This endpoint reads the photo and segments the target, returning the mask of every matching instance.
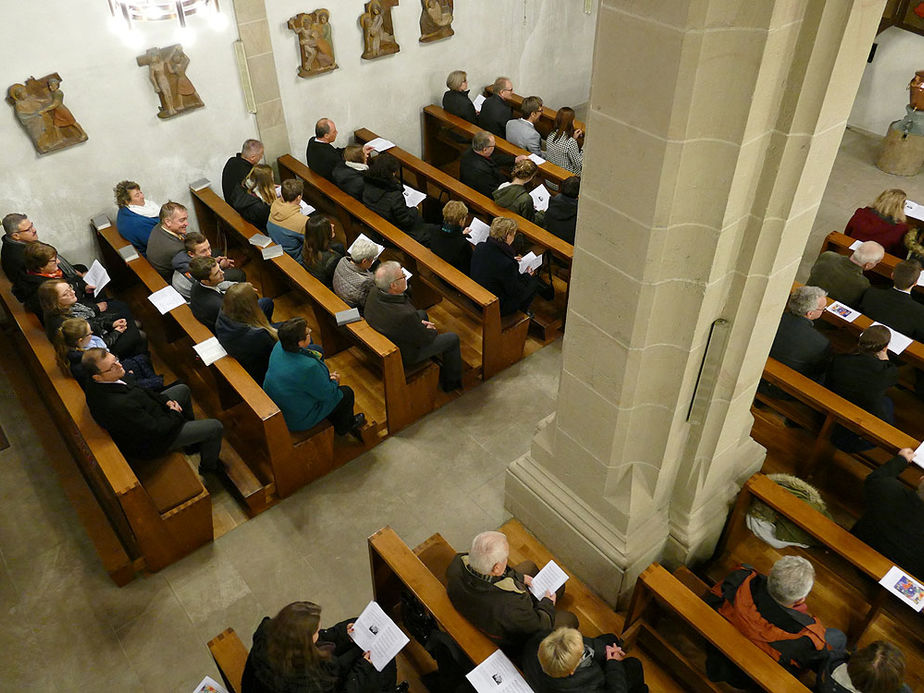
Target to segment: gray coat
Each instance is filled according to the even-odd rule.
[[[521,118],[508,121],[506,125],[506,139],[511,143],[537,155],[541,156],[541,139],[539,134],[532,123]]]

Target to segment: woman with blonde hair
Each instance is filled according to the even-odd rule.
[[[63,373],[72,375],[84,388],[88,377],[81,363],[82,354],[90,348],[99,348],[109,350],[104,340],[93,334],[89,323],[84,318],[67,318],[59,327],[53,339],[56,355],[56,360]],[[119,359],[126,372],[134,378],[136,384],[143,388],[158,391],[164,387],[163,376],[157,375],[146,353]]]
[[[272,167],[265,164],[255,164],[241,183],[241,188],[232,196],[231,205],[246,220],[264,231],[270,212],[270,207],[277,197]]]
[[[219,342],[228,354],[235,358],[254,379],[258,383],[262,383],[267,369],[270,354],[277,341],[277,333],[259,304],[259,298],[256,290],[250,282],[240,282],[231,286],[224,295],[223,304],[215,324],[215,333]]]
[[[394,658],[379,673],[371,663],[369,652],[363,652],[350,638],[355,618],[324,629],[320,628],[321,607],[313,602],[301,601],[288,604],[273,618],[265,617],[253,636],[253,644],[247,659],[241,683],[241,693],[371,693],[407,691],[406,683],[396,687],[397,670]]]
[[[514,164],[511,174],[512,178],[511,182],[501,184],[493,193],[493,198],[497,204],[523,217],[529,221],[542,225],[544,218],[544,211],[535,210],[534,201],[530,195],[528,185],[533,179],[538,171],[538,165],[530,159],[525,159]]]
[[[871,206],[857,209],[845,228],[845,234],[861,241],[876,241],[884,247],[887,253],[899,256],[905,256],[904,238],[909,229],[904,211],[904,206],[907,198],[904,191],[897,189],[890,189],[881,193]]]
[[[476,115],[475,107],[469,96],[469,89],[466,72],[461,70],[455,70],[449,73],[446,82],[447,89],[442,98],[442,106],[444,110],[471,123],[475,123]]]
[[[550,162],[567,170],[576,175],[580,176],[582,171],[583,153],[578,141],[583,134],[583,130],[574,128],[575,111],[569,107],[563,107],[558,110],[553,127],[546,140],[546,157]]]

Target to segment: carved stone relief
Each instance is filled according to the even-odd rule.
[[[429,42],[448,37],[454,34],[451,24],[453,20],[453,0],[421,0],[422,8],[420,20],[421,36],[419,42]]]
[[[156,47],[148,49],[143,55],[136,57],[136,63],[142,67],[148,67],[150,81],[160,100],[160,104],[157,116],[162,119],[172,118],[185,112],[204,106],[186,73],[190,60],[179,43],[163,48]]]
[[[58,73],[52,73],[38,79],[31,77],[23,83],[16,83],[9,87],[7,100],[13,106],[16,116],[31,139],[37,151],[42,154],[62,149],[87,140],[87,135],[78,123],[69,109],[63,104],[64,96],[60,88],[61,79]]]
[[[364,5],[365,11],[360,17],[359,21],[363,30],[364,50],[361,57],[365,59],[373,59],[398,52],[400,48],[395,39],[391,13],[392,8],[399,4],[399,0],[371,0]]]
[[[335,60],[332,40],[329,9],[321,8],[309,13],[300,13],[289,19],[287,24],[288,28],[297,34],[299,43],[299,50],[301,63],[298,72],[299,76],[305,78],[333,70],[338,67]]]

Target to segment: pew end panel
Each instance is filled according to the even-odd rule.
[[[240,693],[243,674],[249,652],[234,630],[229,627],[210,640],[208,646],[211,655],[219,671],[223,682],[229,693]]]

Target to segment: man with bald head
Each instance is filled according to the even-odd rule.
[[[309,167],[328,180],[332,180],[332,172],[335,166],[343,160],[343,148],[338,148],[334,146],[338,133],[335,123],[330,118],[322,118],[316,122],[315,131],[315,137],[309,140],[306,151],[306,160]]]
[[[260,162],[264,154],[264,145],[257,139],[246,139],[242,145],[241,151],[227,161],[222,172],[222,193],[225,200],[230,204],[234,205],[233,197],[244,191],[241,184],[254,165]]]
[[[859,310],[861,298],[870,285],[869,280],[864,276],[864,272],[871,270],[882,261],[885,254],[883,246],[874,241],[865,241],[849,257],[833,251],[822,252],[814,264],[806,284],[824,289],[831,298]]]
[[[537,566],[529,560],[514,567],[508,566],[509,548],[507,537],[501,532],[488,531],[475,536],[469,554],[457,554],[447,569],[447,590],[449,598],[457,610],[511,657],[517,657],[524,643],[533,635],[560,627],[578,628],[578,619],[573,613],[556,609],[557,596],[547,591],[541,599],[536,599],[529,589],[534,575],[538,572]]]

